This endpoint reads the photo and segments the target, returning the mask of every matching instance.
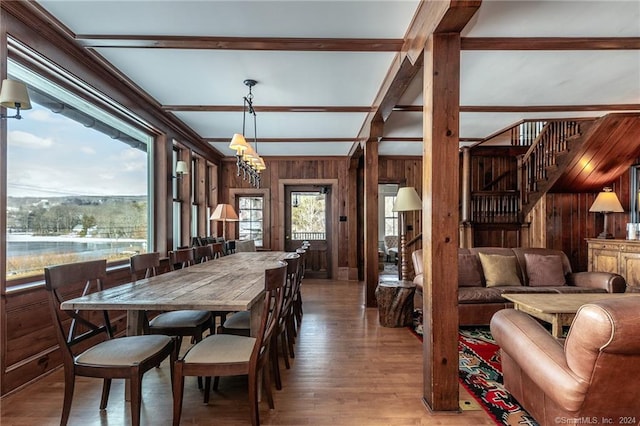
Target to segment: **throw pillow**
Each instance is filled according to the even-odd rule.
[[[533,287],[544,286],[561,286],[566,284],[562,260],[561,256],[557,255],[545,255],[529,253],[524,254],[527,272],[529,279],[529,286]]]
[[[482,253],[478,253],[480,258],[486,282],[486,287],[511,286],[518,286],[522,285],[517,272],[516,256],[510,256],[494,255]]]
[[[482,287],[482,271],[481,266],[476,255],[472,254],[458,254],[458,283],[459,287]]]

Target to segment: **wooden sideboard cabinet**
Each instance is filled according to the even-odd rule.
[[[589,239],[587,239],[588,249],[588,270],[616,273],[621,275],[625,278],[627,285],[627,292],[640,292],[640,240]]]

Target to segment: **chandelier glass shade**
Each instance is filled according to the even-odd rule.
[[[247,96],[243,97],[244,102],[243,109],[243,121],[242,134],[238,133],[234,134],[228,147],[236,151],[237,176],[242,175],[244,180],[247,180],[256,188],[260,187],[261,173],[266,167],[264,160],[257,152],[257,135],[256,114],[253,105],[253,100],[252,87],[258,83],[254,80],[248,79],[243,83],[250,88]],[[254,132],[254,147],[245,139],[246,121],[246,114],[253,116]]]

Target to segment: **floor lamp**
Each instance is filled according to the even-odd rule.
[[[401,229],[400,242],[401,270],[401,280],[405,281],[408,280],[408,264],[406,252],[406,212],[411,211],[422,210],[422,202],[414,187],[401,187],[398,192],[392,211],[399,212],[400,220],[400,231]]]
[[[238,215],[237,214],[232,206],[228,204],[218,204],[211,215],[210,220],[219,221],[223,221],[223,238],[226,242],[226,222],[239,221]]]
[[[599,193],[589,210],[589,212],[600,212],[604,214],[604,227],[603,232],[599,234],[597,238],[604,239],[611,239],[615,237],[608,231],[608,214],[614,212],[618,213],[624,211],[619,200],[618,199],[616,194],[609,187],[605,187],[602,192]]]

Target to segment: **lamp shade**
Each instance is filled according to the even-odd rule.
[[[621,205],[621,204],[616,195],[610,188],[604,188],[603,192],[599,193],[589,210],[591,212],[624,212],[624,210]]]
[[[414,187],[401,187],[398,191],[394,205],[392,211],[397,212],[407,211],[422,210],[422,204],[421,200],[416,191]]]
[[[241,155],[243,152],[249,148],[249,146],[246,140],[242,134],[236,133],[235,133],[232,138],[229,148],[236,150],[237,155]]]
[[[237,214],[232,206],[228,204],[218,204],[211,215],[210,220],[225,221],[238,221],[239,219]]]
[[[178,175],[184,174],[188,174],[188,170],[187,163],[184,161],[177,161],[176,166],[176,174],[180,174]]]
[[[4,107],[14,109],[18,106],[15,104],[19,104],[22,110],[27,110],[32,108],[29,97],[26,85],[19,81],[6,79],[2,81],[2,85],[0,91],[0,104]]]

